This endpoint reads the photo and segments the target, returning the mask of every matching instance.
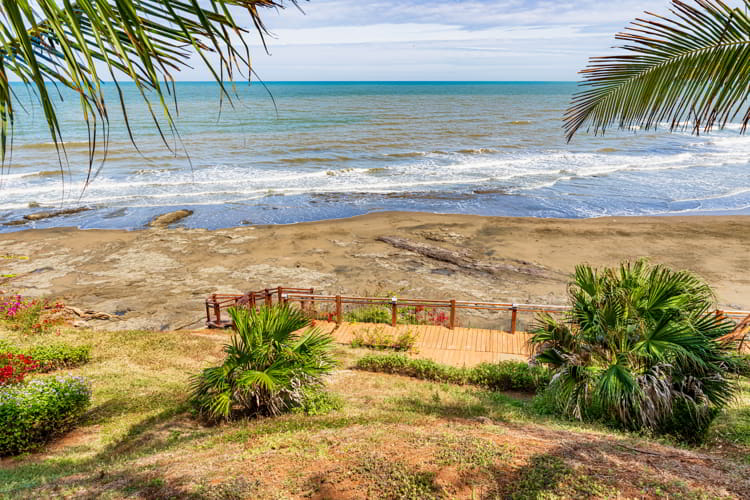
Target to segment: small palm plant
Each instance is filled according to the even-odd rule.
[[[221,365],[205,369],[202,373],[194,377],[192,384],[192,401],[202,416],[212,421],[229,420],[237,416],[276,415],[289,408],[302,404],[305,397],[304,389],[321,385],[321,378],[335,367],[335,362],[331,353],[332,337],[314,328],[309,328],[310,322],[301,311],[284,306],[275,306],[257,310],[237,307],[229,309],[236,331],[230,344],[225,345],[226,358]],[[307,326],[303,333],[296,333]]]
[[[677,272],[660,265],[652,266],[641,260],[634,263],[622,263],[618,269],[597,270],[585,265],[576,267],[574,282],[568,288],[573,310],[564,321],[542,314],[531,342],[536,345],[536,361],[550,365],[556,372],[545,394],[562,414],[579,419],[602,419],[632,430],[648,429],[677,435],[688,440],[699,440],[716,414],[732,400],[737,390],[736,381],[726,372],[735,362],[730,348],[714,341],[732,330],[733,325],[730,320],[712,313],[715,307],[713,294],[709,286],[689,272]]]

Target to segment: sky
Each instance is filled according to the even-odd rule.
[[[616,42],[613,36],[646,10],[662,13],[668,12],[669,0],[565,1],[522,0],[310,0],[299,3],[304,12],[290,5],[285,9],[263,10],[263,19],[274,36],[268,40],[269,54],[265,53],[256,40],[253,56],[254,69],[266,81],[393,80],[577,81],[577,72],[585,66],[590,56],[610,54]],[[210,72],[195,59],[195,69],[183,71],[176,77],[180,80],[211,80]]]

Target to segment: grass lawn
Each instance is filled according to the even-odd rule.
[[[508,498],[531,499],[582,498],[748,498],[750,490],[750,381],[744,379],[742,400],[716,421],[708,443],[700,449],[687,449],[673,444],[535,414],[530,396],[421,381],[398,376],[354,371],[348,367],[366,351],[337,347],[341,366],[329,380],[329,389],[343,401],[343,409],[324,415],[289,414],[278,418],[242,421],[208,428],[194,420],[186,403],[189,376],[221,358],[226,333],[150,332],[97,332],[65,329],[62,334],[23,338],[0,328],[0,338],[21,345],[50,340],[92,345],[92,362],[70,372],[87,377],[93,383],[93,404],[82,425],[36,453],[0,460],[0,497],[151,498],[332,498]]]

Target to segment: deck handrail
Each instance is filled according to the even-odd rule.
[[[540,313],[559,314],[571,310],[571,306],[561,305],[474,301],[461,301],[453,299],[419,299],[392,297],[365,297],[316,294],[314,288],[288,287],[275,287],[239,294],[212,294],[205,301],[208,327],[222,327],[230,325],[230,321],[221,319],[221,310],[240,304],[255,306],[260,304],[271,305],[274,301],[280,303],[299,302],[302,308],[310,307],[314,310],[315,304],[326,303],[336,304],[334,316],[337,323],[342,323],[343,305],[376,305],[390,307],[392,312],[392,327],[398,322],[398,307],[411,307],[442,308],[450,310],[450,320],[447,326],[452,329],[457,326],[457,314],[459,310],[511,311],[511,334],[516,332],[518,313]],[[750,315],[750,311],[728,310],[717,310],[710,314],[735,319],[742,319]]]

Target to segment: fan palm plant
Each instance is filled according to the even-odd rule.
[[[713,295],[709,286],[692,274],[638,261],[621,264],[619,268],[600,271],[584,265],[577,267],[569,292],[572,308],[568,318],[561,320],[543,314],[531,341],[536,347],[536,361],[550,365],[555,373],[546,394],[562,413],[580,420],[602,418],[631,430],[645,429],[681,435],[688,439],[699,438],[717,412],[731,401],[737,390],[736,381],[726,372],[735,362],[730,346],[724,346],[715,340],[732,330],[733,322],[712,313],[715,308]]]
[[[226,358],[220,366],[208,368],[192,380],[192,401],[202,416],[214,421],[227,420],[243,415],[276,415],[289,408],[302,404],[305,396],[304,389],[321,384],[321,378],[336,366],[331,353],[332,337],[314,328],[308,328],[302,334],[295,333],[311,324],[301,311],[284,306],[274,306],[258,310],[243,308],[230,308],[229,312],[236,330],[231,342],[225,346]]]
[[[77,93],[84,118],[89,126],[89,166],[87,182],[95,172],[92,167],[98,137],[104,137],[105,151],[109,126],[108,110],[101,84],[103,74],[117,84],[120,105],[131,141],[135,144],[118,80],[123,77],[134,82],[148,108],[166,147],[170,148],[164,133],[176,133],[168,101],[175,98],[174,72],[186,67],[192,51],[204,61],[219,85],[221,98],[233,99],[223,80],[233,81],[238,75],[249,79],[252,73],[246,30],[234,19],[239,10],[244,10],[255,30],[263,37],[266,32],[258,8],[283,7],[287,4],[297,4],[294,0],[0,0],[0,154],[4,166],[10,147],[13,127],[20,104],[9,76],[14,75],[36,94],[61,161],[65,153],[53,95],[56,84],[66,87]],[[212,64],[208,53],[214,53],[219,61]],[[158,118],[159,106],[164,117]]]
[[[740,5],[732,6],[720,0],[696,0],[692,2],[672,0],[672,18],[647,13],[650,17],[637,19],[628,30],[615,37],[627,43],[621,47],[627,54],[594,58],[583,72],[585,89],[575,95],[563,121],[568,141],[585,124],[598,134],[614,124],[624,129],[639,128],[650,129],[666,122],[670,130],[691,128],[692,133],[708,132],[716,125],[723,128],[728,122],[738,119],[743,134],[750,120],[750,14],[750,0],[741,0]]]

